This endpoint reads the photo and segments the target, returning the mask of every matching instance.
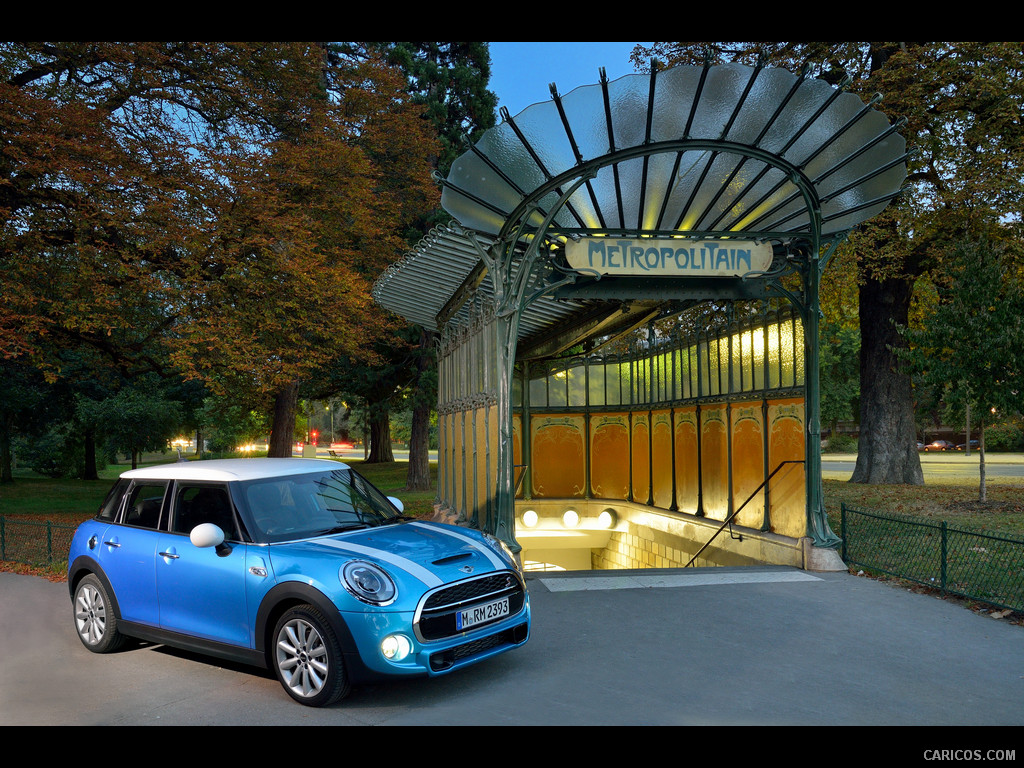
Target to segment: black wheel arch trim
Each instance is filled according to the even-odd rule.
[[[86,555],[80,555],[70,566],[68,572],[68,587],[70,599],[74,600],[75,592],[78,584],[85,575],[91,574],[100,580],[106,591],[112,606],[116,619],[121,622],[121,614],[117,596],[109,580],[97,561]]]
[[[349,677],[355,683],[378,679],[382,677],[365,666],[353,637],[337,607],[323,592],[312,586],[298,581],[288,581],[279,583],[269,590],[262,600],[258,610],[255,625],[255,650],[265,656],[269,651],[265,642],[278,616],[292,606],[302,604],[310,604],[318,608],[330,624],[341,647]],[[278,610],[282,605],[287,606],[282,610]]]
[[[268,591],[261,601],[256,617],[254,642],[257,651],[265,651],[264,643],[269,629],[273,629],[271,617],[279,613],[276,609],[283,603],[290,605],[305,603],[314,605],[325,615],[335,631],[344,652],[354,651],[356,647],[353,639],[335,604],[322,592],[304,582],[279,582]]]

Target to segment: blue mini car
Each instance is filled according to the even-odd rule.
[[[79,526],[70,549],[68,578],[76,630],[85,647],[99,654],[116,650],[128,637],[207,653],[272,669],[289,695],[301,704],[324,707],[346,696],[352,684],[391,676],[440,675],[522,645],[530,633],[530,602],[517,561],[500,540],[474,530],[403,517],[401,501],[387,497],[349,467],[334,461],[294,459],[244,459],[179,463],[125,472],[108,495],[96,518]]]

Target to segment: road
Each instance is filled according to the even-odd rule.
[[[316,711],[293,703],[268,673],[160,646],[136,643],[115,654],[89,654],[76,637],[66,585],[0,571],[0,725],[414,725],[844,725],[1017,726],[1019,730],[984,734],[989,748],[1021,747],[1019,726],[1024,723],[1024,629],[971,611],[956,604],[846,573],[817,574],[777,567],[699,569],[530,574],[528,582],[533,608],[533,631],[527,645],[478,665],[442,677],[363,686],[335,706]],[[883,748],[896,763],[918,759],[901,737]],[[753,738],[753,759],[764,752],[763,739]]]
[[[969,456],[959,453],[921,453],[920,457],[925,479],[931,478],[938,479],[977,480],[979,476],[979,456],[976,451]],[[1024,454],[1014,453],[986,454],[986,478],[1024,478]],[[856,461],[856,454],[827,454],[822,457],[823,478],[848,480],[853,472]]]

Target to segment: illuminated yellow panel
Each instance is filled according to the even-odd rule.
[[[677,504],[680,511],[695,514],[698,510],[698,497],[699,493],[697,423],[696,409],[691,407],[677,410],[675,414],[675,463]]]
[[[465,411],[452,414],[453,419],[452,436],[453,464],[453,493],[452,506],[461,513],[466,514],[464,487],[463,481],[464,477],[466,457],[464,453],[463,430],[465,415]]]
[[[487,467],[488,449],[487,439],[486,407],[474,410],[475,427],[474,432],[476,467],[474,481],[475,489],[474,496],[477,509],[481,515],[486,513],[490,485],[488,481]]]
[[[591,459],[591,481],[592,493],[595,498],[616,499],[628,499],[630,457],[629,448],[628,416],[624,413],[607,413],[594,415],[591,421],[590,455]]]
[[[648,414],[634,413],[632,419],[632,448],[631,452],[632,466],[632,484],[633,500],[642,503],[647,503],[650,486],[650,451]]]
[[[498,462],[497,449],[499,438],[498,410],[496,405],[492,405],[489,410],[488,418],[489,438],[489,473],[488,483],[489,493],[493,496],[497,486],[498,468]],[[513,439],[513,463],[517,464],[522,462],[515,456],[515,442]],[[516,475],[513,475],[513,482],[515,482]]]
[[[652,417],[651,457],[653,486],[653,498],[654,506],[665,509],[669,508],[672,503],[672,438],[671,410],[653,412]]]
[[[726,405],[703,407],[701,413],[701,460],[703,509],[707,517],[724,521],[728,512],[728,442],[726,412]]]
[[[583,497],[585,492],[584,416],[577,414],[560,415],[539,415],[531,417],[531,450],[532,462],[531,473],[533,494],[538,497]]]
[[[448,430],[449,414],[442,413],[438,415],[439,446],[438,451],[438,495],[441,502],[449,504],[449,481],[448,477],[451,470],[451,462]]]
[[[804,464],[792,464],[785,466],[769,483],[771,531],[796,538],[806,534],[806,494]],[[768,414],[769,464],[774,470],[784,460],[803,460],[805,456],[804,399],[783,399],[769,402]]]
[[[513,423],[512,448],[514,465],[516,465],[512,481],[514,485],[518,481],[523,468],[519,465],[523,465],[522,442],[522,417],[518,414],[514,414],[512,419]],[[525,481],[520,487],[516,496],[521,499],[524,495]]]
[[[734,403],[731,416],[733,495],[735,508],[739,508],[762,483],[764,479],[764,436],[762,407],[760,402]],[[736,520],[741,525],[758,529],[763,522],[764,499],[762,490],[747,503],[740,512]]]

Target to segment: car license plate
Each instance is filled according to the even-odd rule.
[[[506,597],[495,601],[470,608],[456,613],[456,629],[461,630],[505,616],[509,614],[509,601]]]

